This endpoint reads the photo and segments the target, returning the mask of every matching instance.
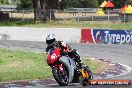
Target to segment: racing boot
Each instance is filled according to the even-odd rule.
[[[79,68],[83,68],[85,66],[82,62],[78,62],[79,66]]]

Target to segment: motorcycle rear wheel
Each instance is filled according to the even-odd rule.
[[[54,77],[57,83],[61,86],[67,86],[69,83],[69,77],[67,69],[64,65],[63,68],[62,72],[60,72],[58,67],[56,67],[52,68],[53,77]]]

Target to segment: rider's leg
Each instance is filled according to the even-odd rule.
[[[74,48],[71,52],[71,54],[76,58],[74,58],[77,63],[78,63],[81,68],[82,66],[82,62],[80,56]]]

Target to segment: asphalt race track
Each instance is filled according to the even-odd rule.
[[[68,45],[72,46],[71,47],[76,49],[80,52],[81,56],[85,56],[94,57],[100,58],[108,60],[112,60],[113,62],[117,62],[128,66],[131,67],[132,67],[132,57],[131,59],[132,53],[132,45],[118,45],[112,44],[114,45],[108,44],[109,45],[103,44],[72,44],[74,43]],[[29,50],[39,52],[44,52],[45,50],[46,44],[43,42],[34,42],[18,41],[13,41],[1,40],[0,43],[0,48],[13,49],[25,50]],[[127,86],[129,85],[109,85],[111,86],[107,85],[90,85],[85,88],[132,88],[132,86],[131,85]],[[20,87],[21,88],[59,88],[57,87],[62,88],[68,88],[66,87],[61,87],[58,85],[54,83],[53,84],[45,85],[32,86]],[[117,77],[111,78],[112,79],[128,79],[132,81],[132,71],[128,73]],[[70,88],[81,88],[82,86],[78,84],[71,84],[67,87]],[[3,88],[14,88],[10,86],[6,86],[8,87],[2,87]],[[0,84],[0,88],[1,88],[1,85],[3,84]],[[16,88],[20,88],[18,87],[13,87]]]

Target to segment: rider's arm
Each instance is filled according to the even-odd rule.
[[[45,51],[48,52],[50,48],[54,47],[58,47],[59,46],[57,42],[56,41],[54,42],[53,43],[48,45]]]
[[[51,47],[55,46],[55,43],[51,43],[53,44],[49,44],[47,47],[45,51],[48,52]]]
[[[59,41],[60,46],[63,52],[70,52],[71,50],[71,48],[63,41]]]

